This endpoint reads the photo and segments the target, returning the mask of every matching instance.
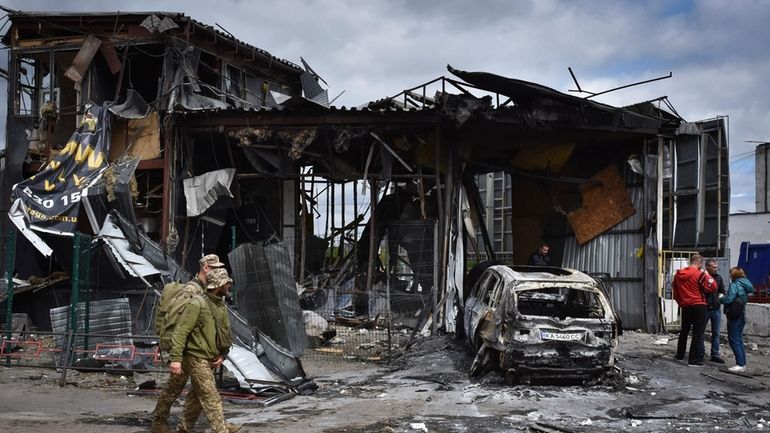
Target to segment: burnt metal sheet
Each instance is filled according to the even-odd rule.
[[[94,56],[101,46],[101,40],[92,35],[89,35],[76,55],[71,65],[64,74],[68,78],[75,82],[79,82],[83,79],[84,75],[91,63]]]
[[[218,99],[213,98],[196,93],[191,85],[184,84],[179,87],[179,95],[178,104],[183,108],[190,111],[213,109],[225,109],[230,107],[230,105]]]
[[[102,55],[107,63],[110,70],[113,75],[117,74],[122,68],[122,63],[111,41],[103,41],[100,47],[100,51]]]
[[[293,275],[293,255],[289,244],[283,242],[266,245],[259,245],[251,243],[244,243],[227,255],[231,265],[236,288],[235,295],[239,311],[250,325],[262,331],[295,355],[301,355],[307,347],[307,338]]]
[[[161,247],[147,236],[138,225],[134,225],[127,220],[118,212],[113,211],[112,214],[115,218],[118,225],[131,245],[133,250],[144,257],[152,266],[160,271],[164,283],[175,281],[189,281],[190,277],[189,273],[175,261],[173,257],[165,252]]]
[[[304,96],[309,99],[312,99],[319,95],[323,93],[324,89],[319,85],[315,77],[309,72],[305,71],[300,75],[300,79],[302,86]]]
[[[614,107],[563,93],[539,84],[483,72],[468,72],[455,69],[448,65],[447,69],[453,74],[465,81],[481,89],[510,97],[515,104],[522,107],[531,109],[535,105],[542,104],[549,105],[552,110],[558,108],[552,106],[554,101],[565,106],[594,110],[594,112],[609,115],[590,121],[595,124],[608,122],[630,129],[658,130],[662,125],[662,121],[656,118],[620,108]],[[573,113],[571,117],[576,120],[580,120]]]
[[[109,106],[109,110],[115,115],[122,118],[133,119],[145,118],[150,113],[150,107],[138,92],[133,89],[128,89],[127,91],[126,100],[122,103],[118,105]]]

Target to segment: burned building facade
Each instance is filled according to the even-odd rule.
[[[193,270],[202,254],[217,253],[236,271],[235,297],[239,312],[260,324],[258,294],[248,288],[264,277],[285,288],[289,297],[272,299],[277,310],[298,314],[282,302],[296,300],[296,285],[327,293],[323,299],[304,298],[305,305],[331,304],[344,294],[371,306],[372,290],[385,284],[418,294],[424,305],[415,326],[455,331],[467,288],[464,280],[475,263],[497,258],[494,239],[501,238],[513,253],[504,260],[518,262],[543,238],[552,242],[556,264],[603,275],[613,283],[612,301],[625,326],[655,331],[661,328],[661,308],[665,295],[665,251],[698,251],[719,257],[725,247],[729,195],[726,119],[686,123],[664,98],[619,108],[562,93],[540,85],[487,73],[448,69],[450,75],[357,108],[332,107],[321,78],[306,64],[298,66],[183,15],[166,13],[64,14],[30,14],[10,10],[11,26],[3,41],[9,48],[9,89],[6,152],[2,183],[2,207],[17,218],[3,221],[3,232],[19,228],[13,261],[3,258],[8,274],[22,279],[72,271],[74,232],[101,240],[90,265],[100,275],[93,292],[106,299],[114,289],[133,294],[152,311],[143,293],[181,275],[179,269]],[[68,230],[43,230],[25,206],[11,207],[23,194],[14,185],[57,168],[62,154],[94,163],[93,171],[77,189],[80,205]],[[504,173],[510,185],[509,212],[499,219],[503,235],[496,237],[476,179],[488,173]],[[88,104],[105,109],[104,158],[73,140],[73,134],[89,117]],[[130,253],[144,257],[151,269],[144,271],[127,257]],[[48,184],[57,201],[64,186],[51,177]],[[246,244],[262,246],[260,252],[238,250]],[[246,271],[261,262],[270,272]],[[108,245],[123,236],[127,246]],[[288,336],[285,345],[303,345]]]

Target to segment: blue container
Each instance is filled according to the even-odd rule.
[[[754,286],[756,295],[770,295],[770,244],[753,244],[749,242],[742,242],[740,248],[739,257],[737,266],[741,268],[745,271],[747,276]]]

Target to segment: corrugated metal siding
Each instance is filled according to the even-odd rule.
[[[89,337],[89,346],[102,343],[119,344],[132,344],[130,338],[118,338],[122,336],[132,335],[132,317],[128,298],[94,301],[89,303],[90,307],[89,334],[101,334],[112,335],[116,337]],[[55,342],[58,348],[64,346],[64,335],[70,330],[70,305],[50,310],[52,328],[57,335],[55,335]],[[85,303],[78,303],[79,312],[77,328],[79,332],[85,332]],[[80,346],[84,344],[84,340],[82,336],[77,339],[76,345]]]
[[[228,254],[233,273],[237,310],[250,325],[263,332],[296,355],[303,353],[308,343],[293,274],[292,247],[287,243],[277,243],[264,246],[244,243]]]
[[[644,223],[643,200],[643,187],[629,188],[629,193],[637,212],[611,229],[582,246],[578,245],[574,236],[565,240],[563,266],[586,272],[596,272],[609,273],[614,287],[610,296],[613,307],[622,319],[624,328],[644,328],[644,264],[643,257],[637,257],[636,253],[644,242],[643,232],[639,231]]]

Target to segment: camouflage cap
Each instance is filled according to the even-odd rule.
[[[206,288],[207,290],[211,290],[216,289],[228,283],[232,283],[232,279],[230,278],[226,269],[222,268],[217,268],[208,273],[206,277],[207,281]]]
[[[213,268],[225,267],[224,263],[220,262],[218,255],[214,254],[209,254],[202,257],[199,261],[200,266],[206,265]]]

